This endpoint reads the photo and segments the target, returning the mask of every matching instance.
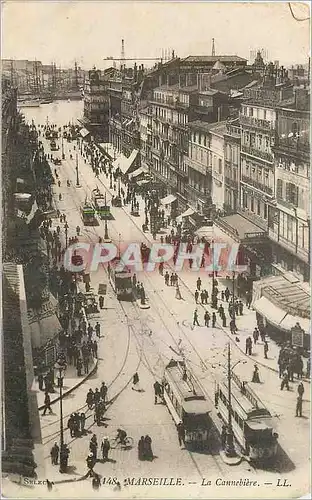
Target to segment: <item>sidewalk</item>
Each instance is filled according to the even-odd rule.
[[[81,385],[90,377],[96,372],[98,363],[98,359],[94,359],[89,371],[89,373],[77,378],[77,372],[75,367],[71,365],[68,365],[64,375],[63,390],[63,398],[69,394]],[[39,411],[44,410],[44,402],[45,392],[40,390],[39,389],[39,385],[36,379],[33,384],[33,389],[37,394],[38,407]],[[58,402],[60,398],[60,391],[56,384],[54,388],[54,393],[50,394],[51,404]]]

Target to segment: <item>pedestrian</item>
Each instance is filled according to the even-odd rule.
[[[196,290],[194,295],[195,299],[195,303],[198,304],[199,293],[198,290]]]
[[[264,358],[267,359],[268,359],[267,354],[269,349],[268,346],[268,342],[266,341],[264,341]]]
[[[93,470],[96,463],[96,460],[93,454],[94,453],[89,453],[89,454],[86,460],[88,471],[86,477],[92,477],[94,476],[94,472]]]
[[[201,300],[201,304],[204,304],[205,302],[205,293],[203,289],[200,294]]]
[[[92,389],[90,388],[87,394],[86,400],[86,404],[87,404],[89,410],[92,409],[94,402],[94,394]]]
[[[162,400],[162,385],[157,381],[153,384],[154,390],[154,404],[157,404],[158,402],[158,398],[161,398]]]
[[[229,300],[230,294],[230,292],[227,286],[224,292],[225,298],[226,298],[226,302],[230,301]]]
[[[55,442],[50,452],[51,460],[52,465],[58,465],[59,453],[59,447],[57,443]]]
[[[167,270],[164,277],[165,281],[165,283],[168,287],[169,285],[169,274]]]
[[[262,328],[260,331],[260,337],[262,342],[264,343],[265,341],[265,337],[266,335],[264,330]]]
[[[108,389],[105,383],[106,382],[102,382],[100,389],[100,394],[101,398],[105,403],[107,394]]]
[[[79,355],[79,359],[78,357],[76,365],[77,371],[77,377],[82,376],[82,365],[83,367],[82,361]]]
[[[239,309],[239,313],[242,317],[243,313],[243,310],[244,306],[242,301],[240,300],[238,304]]]
[[[138,459],[141,460],[141,461],[146,459],[145,450],[145,443],[144,436],[141,436],[140,440],[138,442]]]
[[[202,284],[201,279],[199,276],[196,283],[197,285],[197,290],[200,291],[201,289],[201,282]]]
[[[176,428],[177,426],[178,438],[180,447],[183,444],[185,447],[185,429],[184,425],[182,421],[181,421],[177,424]]]
[[[97,344],[96,340],[94,340],[92,344],[92,349],[93,357],[96,358],[97,358],[98,345]]]
[[[172,273],[170,277],[170,285],[173,286],[174,284],[174,274]]]
[[[38,378],[39,390],[42,391],[44,390],[44,379],[42,374],[40,373],[38,376]]]
[[[85,375],[89,373],[89,360],[88,356],[84,356],[83,361],[84,371]]]
[[[139,377],[137,371],[133,376],[132,385],[133,383],[132,387],[132,390],[134,390],[138,392],[142,392],[141,391],[139,384]]]
[[[250,336],[246,338],[245,347],[245,354],[247,355],[251,355],[252,353],[252,341]]]
[[[217,321],[216,314],[214,311],[212,314],[212,328],[215,328],[216,324],[216,319]]]
[[[109,440],[107,436],[105,436],[102,442],[101,447],[102,457],[103,461],[107,461],[108,459],[108,454],[110,449],[110,445]]]
[[[233,317],[230,321],[230,330],[231,334],[235,334],[237,331],[236,322],[235,324],[235,320]]]
[[[193,315],[193,326],[198,325],[196,326],[200,326],[198,320],[198,312],[196,308]]]
[[[81,413],[80,416],[79,423],[80,421],[80,431],[81,435],[83,435],[85,431],[85,427],[86,417],[85,413]]]
[[[259,336],[259,332],[258,328],[255,328],[253,332],[254,345],[255,344],[256,346]]]
[[[153,454],[151,445],[152,441],[152,440],[149,435],[146,435],[144,439],[144,450],[145,458],[150,461],[153,460]]]
[[[103,309],[104,305],[104,297],[101,295],[99,298],[99,305],[100,309]]]
[[[98,388],[96,388],[94,394],[94,403],[95,405],[99,403],[101,398],[101,396]]]
[[[47,390],[45,391],[44,406],[43,414],[41,415],[45,416],[47,410],[49,410],[50,414],[52,414],[53,413],[51,407],[51,402],[49,394]]]
[[[97,442],[97,438],[95,434],[94,433],[91,439],[89,445],[90,453],[92,453],[94,459],[97,460],[97,450],[98,446]]]
[[[67,427],[70,431],[70,437],[74,437],[74,419],[73,414],[71,414],[69,420],[68,418]]]
[[[99,322],[97,322],[95,326],[95,332],[97,337],[100,338],[101,334],[101,327]]]
[[[204,302],[207,306],[208,304],[208,299],[209,295],[207,290],[205,288],[204,292],[205,296],[205,302]]]
[[[252,378],[252,382],[255,383],[260,383],[259,372],[259,370],[257,366],[258,365],[254,365],[254,369]]]
[[[304,392],[304,387],[302,382],[301,381],[298,385],[297,390],[298,394],[302,399]]]
[[[303,400],[301,395],[298,395],[297,399],[296,408],[296,417],[302,417],[302,404]]]
[[[288,391],[290,390],[289,387],[289,378],[287,370],[286,370],[283,372],[281,386],[280,385],[280,390],[283,390],[285,386]]]
[[[223,314],[221,318],[222,322],[223,329],[224,328],[227,326],[225,313],[223,311]]]
[[[221,292],[221,300],[224,301],[225,299],[225,294],[223,290]]]
[[[210,316],[208,311],[205,311],[204,318],[205,326],[208,327],[209,327]]]

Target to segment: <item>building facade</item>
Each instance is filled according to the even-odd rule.
[[[89,71],[88,77],[85,83],[84,100],[84,123],[94,137],[99,137],[102,141],[107,142],[109,138],[108,128],[109,118],[109,100],[107,90],[108,84],[106,75],[100,72],[102,71],[93,69],[94,70]]]
[[[225,188],[224,197],[224,211],[227,213],[236,213],[239,206],[240,186],[240,160],[241,138],[241,132],[238,119],[226,122],[226,129],[224,133],[224,184]]]
[[[273,262],[277,269],[281,268],[288,271],[292,271],[303,280],[309,280],[310,221],[310,174],[309,109],[309,96],[306,89],[298,89],[296,93],[298,97],[303,95],[303,100],[296,99],[293,108],[277,108],[277,126],[276,143],[274,147],[274,162],[276,179],[275,184],[275,205],[270,207],[269,220],[269,236],[273,243]]]

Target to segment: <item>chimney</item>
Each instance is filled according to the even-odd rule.
[[[218,108],[217,121],[220,122],[222,118],[222,108],[220,105]]]
[[[310,102],[309,96],[309,92],[307,88],[301,88],[301,87],[295,89],[295,108],[299,110],[303,110],[308,111]]]

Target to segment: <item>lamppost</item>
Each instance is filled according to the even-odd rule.
[[[108,210],[107,202],[106,191],[105,194],[105,211],[104,218],[105,216],[104,222],[105,226],[104,239],[106,241],[112,241],[109,238],[108,232],[107,217],[108,219],[107,208]]]
[[[113,187],[112,180],[113,176],[112,172],[110,172],[110,186],[109,186],[111,190]]]
[[[58,362],[56,362],[54,366],[57,371],[58,369],[58,386],[60,390],[60,399],[59,397],[60,405],[60,456],[64,446],[64,436],[63,415],[63,381],[64,377],[65,367]],[[59,470],[61,473],[66,472],[66,466],[63,461],[63,460],[60,459],[60,468]]]
[[[80,186],[79,177],[78,162],[78,153],[76,153],[76,187],[82,187]]]
[[[65,158],[64,150],[63,135],[61,139],[62,154],[62,160],[66,159]]]
[[[68,246],[68,229],[69,227],[67,222],[66,222],[64,227],[65,231],[65,238],[66,250]]]
[[[234,322],[234,326],[235,324],[235,317],[236,319],[235,310],[235,271],[233,271],[232,274],[232,318]]]
[[[246,363],[246,361],[237,361],[231,368],[231,350],[230,343],[228,343],[227,360],[227,368],[228,390],[228,422],[226,438],[225,451],[225,455],[229,458],[236,459],[237,455],[234,444],[234,435],[232,425],[232,405],[231,401],[232,393],[231,385],[232,373],[237,364],[241,363]]]

